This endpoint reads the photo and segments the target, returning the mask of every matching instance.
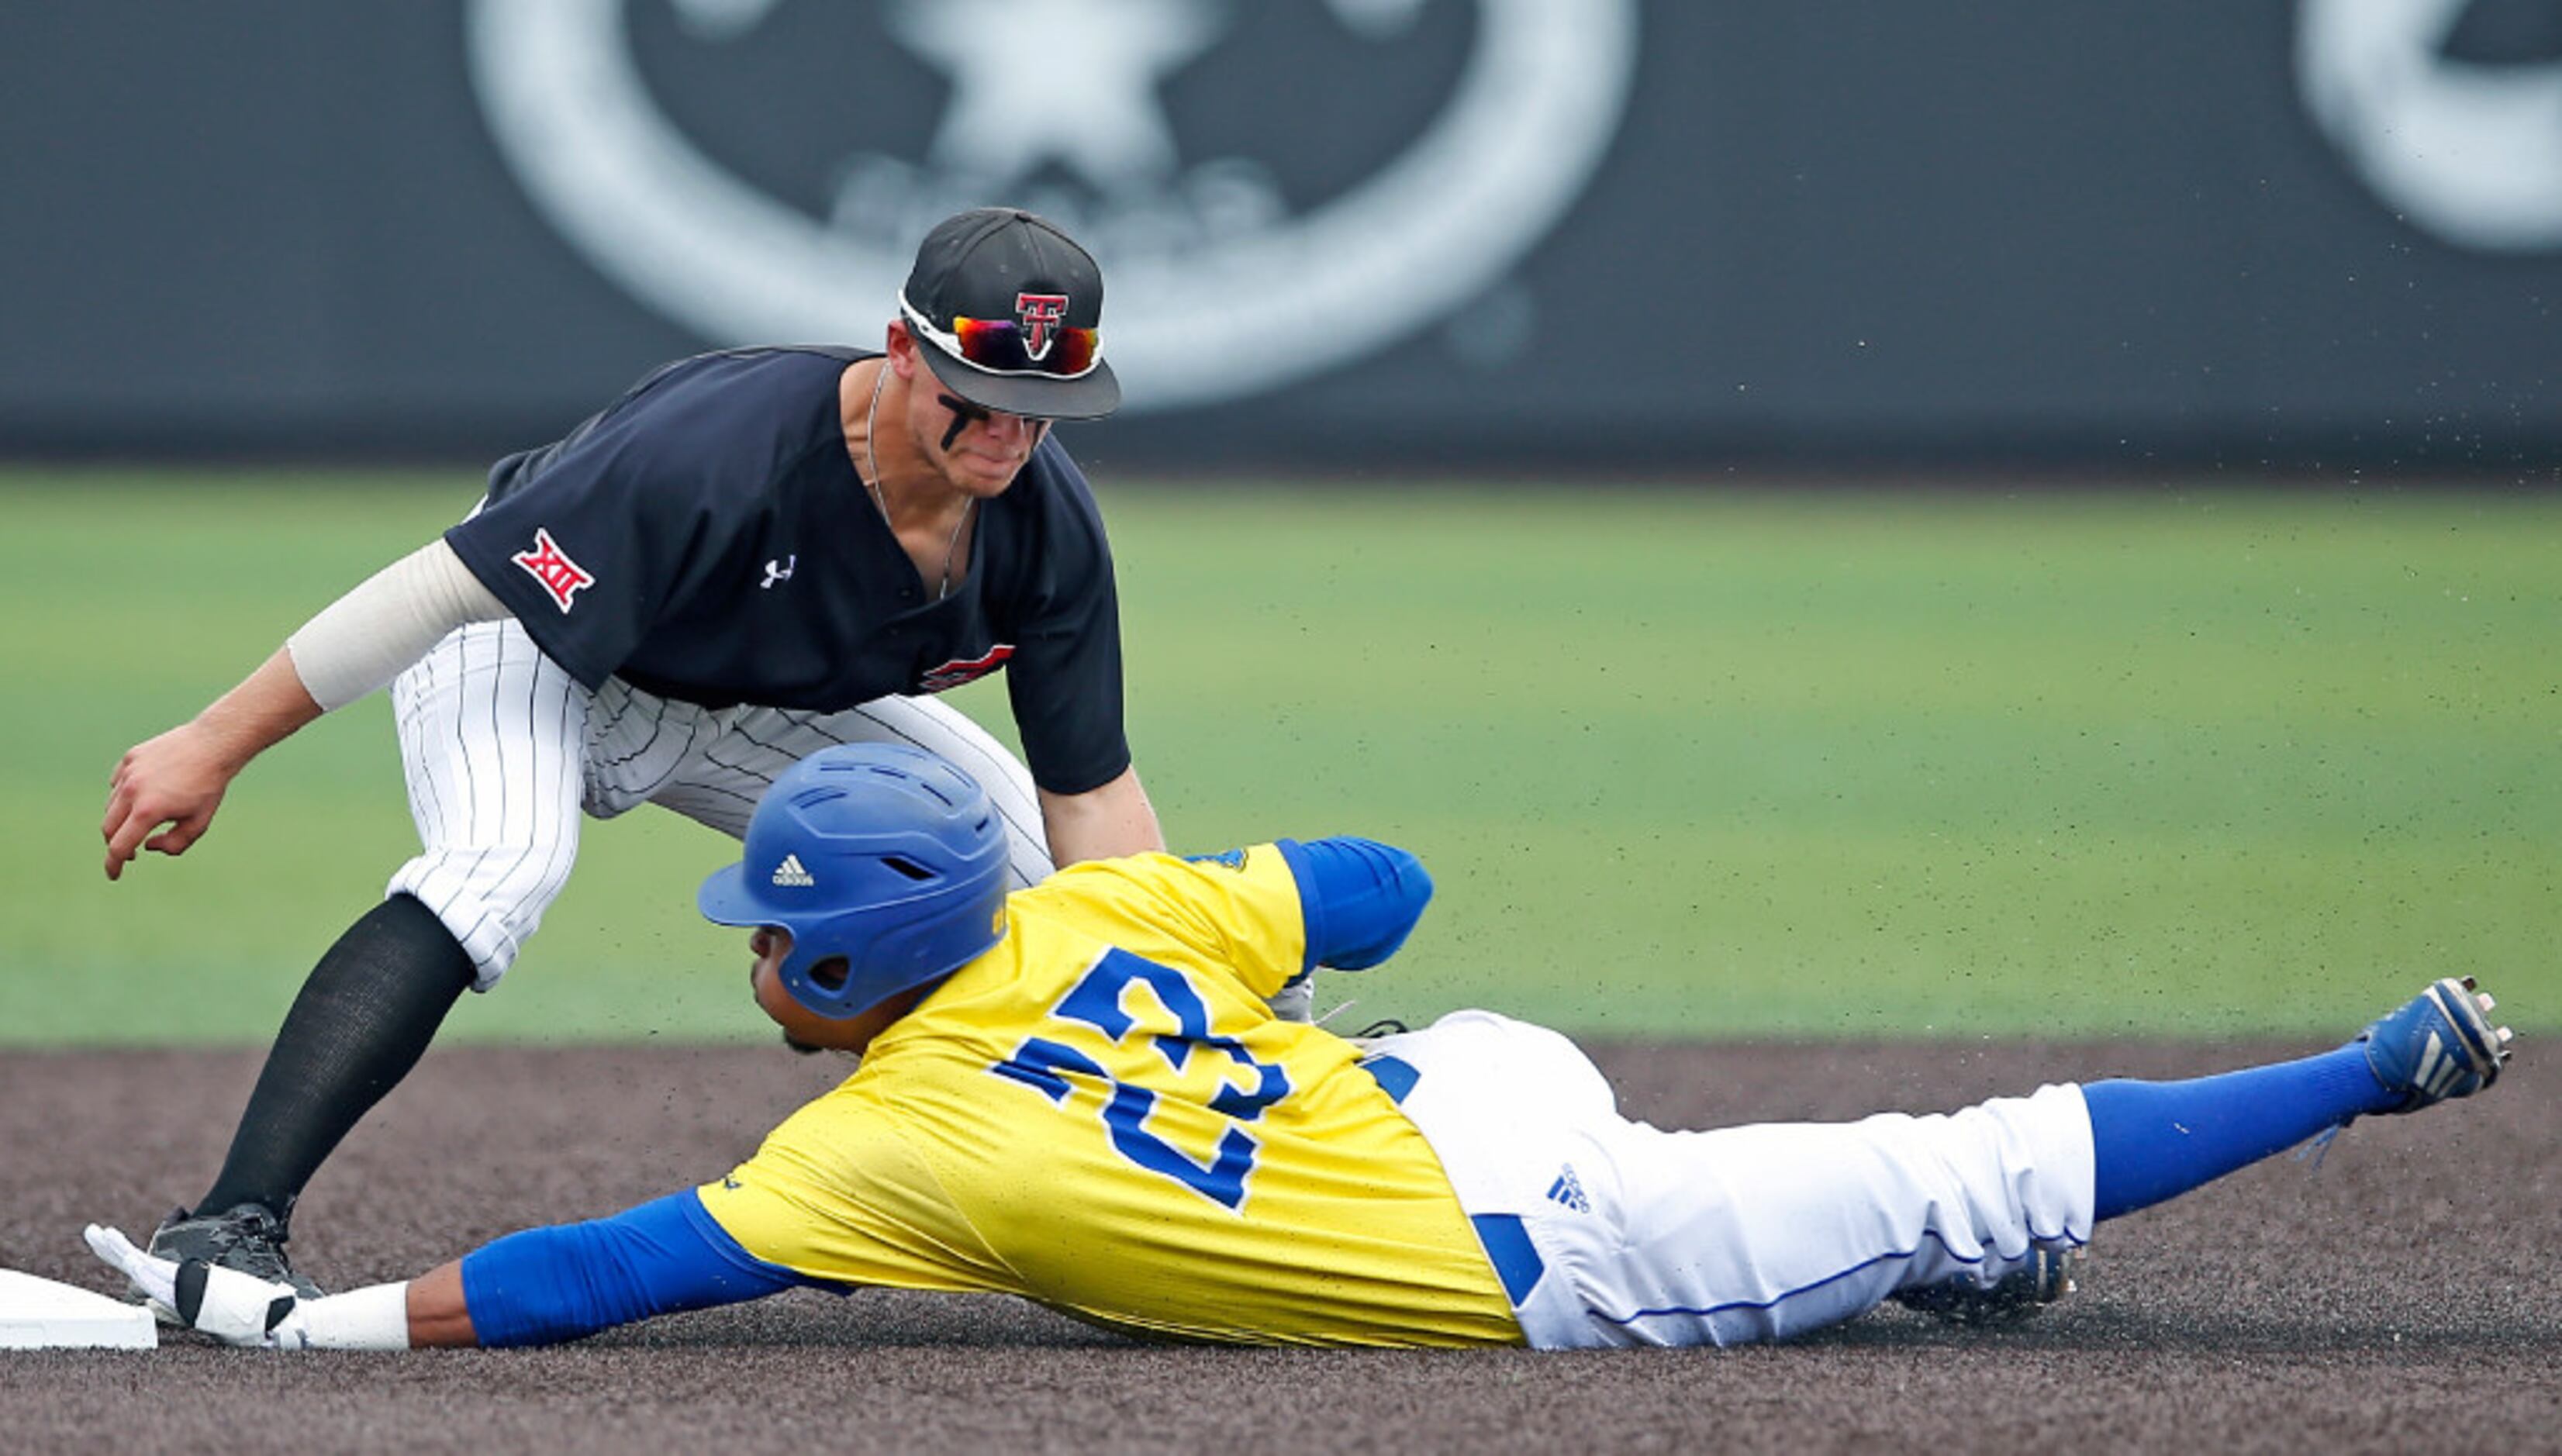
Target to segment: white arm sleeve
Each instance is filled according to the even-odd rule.
[[[333,711],[386,685],[456,628],[508,616],[508,609],[469,571],[442,537],[381,571],[319,613],[289,637],[285,647],[305,690],[324,711]]]

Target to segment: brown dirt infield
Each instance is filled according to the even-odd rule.
[[[2368,1451],[2562,1447],[2562,1128],[2531,1043],[2522,1066],[2486,1097],[2419,1117],[2362,1121],[2315,1166],[2283,1157],[2176,1203],[2104,1226],[2078,1295],[2027,1327],[1999,1333],[1950,1329],[1894,1309],[1790,1347],[1596,1355],[1246,1352],[1140,1347],[1008,1301],[869,1293],[841,1301],[811,1293],[665,1321],[556,1351],[288,1358],[176,1344],[155,1353],[0,1353],[0,1449],[18,1452],[454,1451],[1314,1450],[1473,1449],[1506,1451],[2175,1449]],[[513,1227],[600,1214],[718,1173],[843,1066],[762,1047],[436,1051],[319,1175],[297,1218],[296,1262],[335,1289],[408,1275]],[[92,1218],[139,1233],[208,1179],[259,1065],[255,1052],[0,1052],[0,1265],[110,1290],[77,1237]],[[1987,1045],[1597,1046],[1630,1114],[1677,1126],[1941,1108],[2067,1076],[2191,1074],[2305,1049],[2254,1044]]]

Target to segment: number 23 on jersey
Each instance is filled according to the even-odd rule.
[[[1009,1058],[989,1068],[993,1074],[1030,1086],[1061,1106],[1078,1090],[1070,1074],[1090,1078],[1103,1095],[1099,1115],[1114,1151],[1142,1170],[1172,1181],[1233,1211],[1242,1207],[1260,1144],[1246,1126],[1292,1090],[1283,1068],[1254,1059],[1236,1038],[1211,1034],[1208,1003],[1188,974],[1118,949],[1106,951],[1050,1011],[1050,1019],[1092,1027],[1120,1048],[1150,1044],[1172,1073],[1183,1073],[1195,1056],[1223,1058],[1227,1065],[1205,1107],[1227,1122],[1209,1159],[1198,1160],[1149,1130],[1160,1092],[1116,1077],[1093,1058],[1062,1041],[1041,1035],[1027,1038]],[[1124,1008],[1125,994],[1135,985],[1145,986],[1175,1024],[1175,1030],[1142,1029],[1140,1018]]]

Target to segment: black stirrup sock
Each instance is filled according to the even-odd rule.
[[[387,900],[356,922],[320,959],[297,996],[267,1058],[219,1175],[197,1209],[216,1212],[254,1201],[284,1217],[308,1181],[353,1125],[414,1067],[454,1004],[474,980],[473,963],[439,919],[415,898],[403,893]]]

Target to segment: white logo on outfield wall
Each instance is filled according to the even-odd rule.
[[[2475,250],[2517,252],[2562,248],[2562,65],[2488,67],[2449,58],[2444,47],[2473,0],[2301,0],[2296,59],[2306,104],[2321,127],[2384,202],[2442,241]]]
[[[647,304],[721,343],[806,339],[876,340],[922,232],[944,214],[992,200],[1019,203],[1054,217],[1102,258],[1108,271],[1107,351],[1137,408],[1204,404],[1253,394],[1372,353],[1489,294],[1564,213],[1603,156],[1621,118],[1636,52],[1637,0],[1475,0],[1474,47],[1456,87],[1422,134],[1372,176],[1295,216],[1262,165],[1238,157],[1184,164],[1157,88],[1219,42],[1233,20],[1231,0],[885,0],[879,13],[897,44],[948,79],[950,99],[921,162],[861,153],[847,162],[830,217],[820,218],[765,193],[706,156],[655,104],[630,51],[624,0],[470,0],[467,24],[473,83],[503,154],[538,207],[598,268]],[[667,0],[696,37],[712,43],[754,29],[780,0]],[[1323,0],[1356,39],[1383,43],[1412,28],[1427,0]],[[1271,131],[1285,138],[1292,118],[1276,108]],[[1027,54],[1046,84],[1022,84]]]

